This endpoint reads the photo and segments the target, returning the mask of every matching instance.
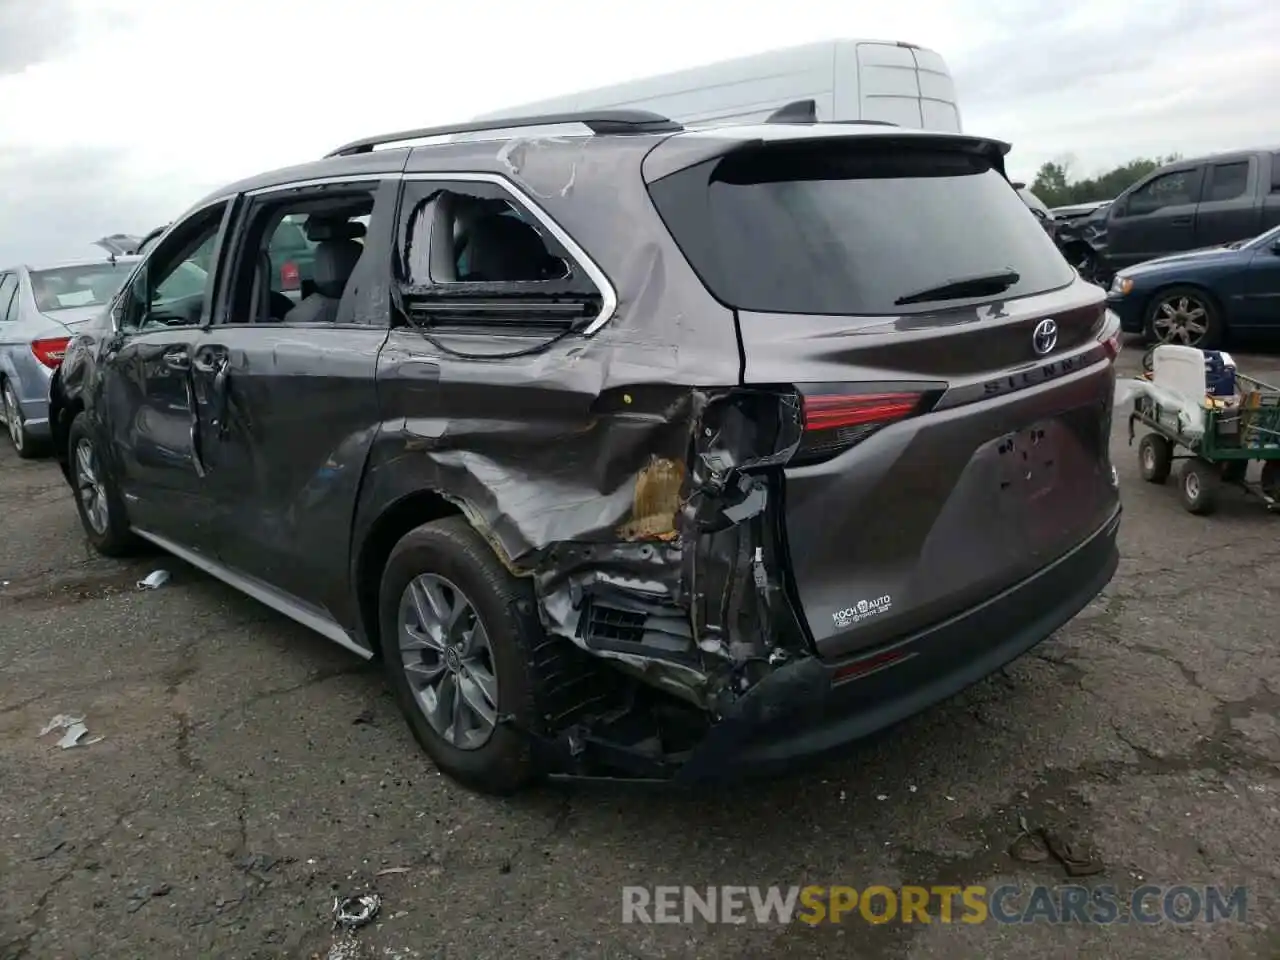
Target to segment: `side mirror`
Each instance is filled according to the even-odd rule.
[[[1276,237],[1271,241],[1270,248],[1274,254],[1280,255],[1280,237]]]

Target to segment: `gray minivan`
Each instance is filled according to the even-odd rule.
[[[837,748],[957,692],[1043,640],[1093,599],[1116,571],[1120,501],[1109,453],[1117,330],[1098,289],[1078,278],[1005,178],[1003,142],[871,124],[793,123],[805,110],[784,110],[774,122],[696,130],[643,111],[606,111],[409,131],[361,140],[314,162],[226,186],[194,206],[155,246],[99,325],[74,340],[52,389],[56,442],[90,543],[110,555],[146,539],[383,666],[415,737],[443,772],[485,791],[508,792],[543,774],[697,780],[763,770]],[[274,234],[291,217],[314,237],[315,291],[296,303],[272,291]],[[183,302],[157,306],[153,292],[196,255],[210,263],[209,280]],[[408,140],[482,132],[488,139],[406,146]],[[554,126],[556,137],[521,135]]]

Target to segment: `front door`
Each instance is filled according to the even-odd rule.
[[[1250,327],[1268,328],[1272,332],[1280,331],[1280,229],[1272,231],[1270,235],[1255,242],[1243,279],[1243,288],[1240,308],[1233,319],[1234,325],[1241,328]]]
[[[196,212],[151,253],[111,309],[116,333],[104,357],[103,388],[111,450],[131,523],[140,530],[198,551],[207,552],[213,523],[204,476],[200,426],[192,373],[194,349],[207,318],[212,294],[212,274],[197,263],[215,264],[228,203],[224,202]]]
[[[1118,269],[1168,254],[1192,249],[1195,242],[1195,222],[1203,171],[1203,167],[1188,167],[1157,175],[1114,204],[1108,217],[1107,230],[1107,258],[1113,268]]]

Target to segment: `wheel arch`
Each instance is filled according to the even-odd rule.
[[[380,656],[379,593],[382,574],[392,550],[405,534],[422,525],[451,516],[467,516],[467,512],[459,502],[433,489],[425,488],[405,495],[385,506],[368,527],[357,546],[353,572],[354,593],[360,625],[365,641],[376,657]]]

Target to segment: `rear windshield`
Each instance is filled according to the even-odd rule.
[[[99,264],[34,271],[29,274],[38,309],[45,313],[66,309],[103,305],[113,297],[130,273],[132,262],[114,264],[105,262]]]
[[[832,145],[809,142],[748,150],[668,176],[649,185],[656,207],[693,267],[717,299],[734,308],[763,312],[848,315],[897,315],[1044,292],[1071,283],[1073,272],[1012,186],[985,158],[957,150],[886,144]],[[955,281],[1004,276],[1003,289],[956,297]],[[949,283],[951,292],[901,304]]]

